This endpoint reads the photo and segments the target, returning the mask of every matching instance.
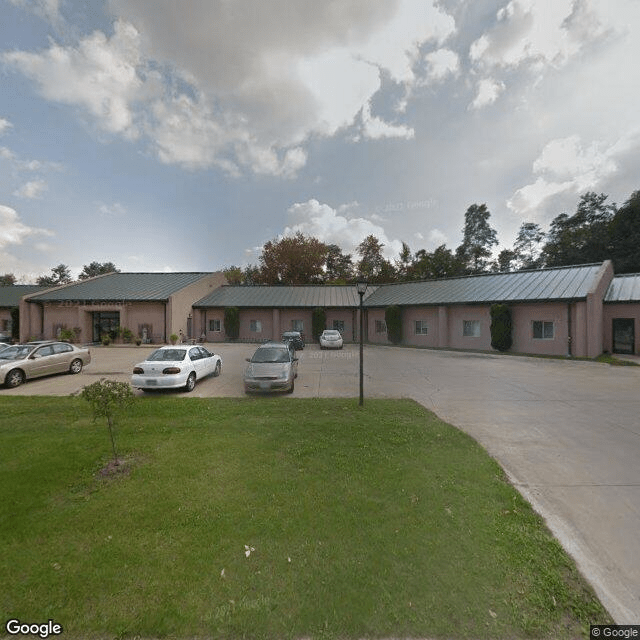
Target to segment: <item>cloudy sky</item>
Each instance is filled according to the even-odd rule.
[[[374,234],[383,242],[389,257],[396,257],[403,241],[413,250],[459,245],[466,208],[486,202],[501,245],[511,247],[522,221],[535,221],[545,229],[558,213],[574,211],[581,194],[592,189],[621,204],[640,186],[640,38],[639,0],[188,0],[0,0],[0,273],[12,272],[25,283],[62,262],[76,275],[89,261],[111,261],[124,271],[201,271],[254,263],[264,242],[299,230],[351,252],[366,235]]]

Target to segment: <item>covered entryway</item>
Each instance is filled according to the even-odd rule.
[[[93,342],[100,342],[103,335],[108,334],[113,340],[116,336],[120,325],[120,311],[101,311],[92,313]]]
[[[614,353],[625,354],[635,354],[635,341],[634,318],[614,318],[612,328],[613,344],[612,349]]]

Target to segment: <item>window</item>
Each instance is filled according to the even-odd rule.
[[[262,332],[262,328],[261,321],[254,320],[250,320],[250,331],[254,333],[260,333]]]
[[[415,323],[415,334],[418,335],[427,335],[428,333],[428,325],[427,321],[421,320],[416,320]]]
[[[480,337],[480,320],[463,320],[463,337]]]
[[[303,332],[304,327],[304,323],[303,320],[292,320],[291,325],[292,323],[292,330],[295,331]]]
[[[344,333],[345,329],[345,322],[342,320],[333,320],[332,328],[338,331],[342,334]]]
[[[209,331],[214,332],[220,332],[221,330],[221,320],[219,319],[210,319],[209,322]]]
[[[533,321],[533,339],[554,339],[554,323],[545,321]]]
[[[378,334],[382,334],[387,332],[386,322],[383,320],[376,320],[375,323],[375,333]]]
[[[53,352],[56,354],[60,353],[64,353],[72,351],[73,349],[70,344],[62,343],[58,343],[53,345]]]

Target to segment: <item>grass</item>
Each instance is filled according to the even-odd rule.
[[[352,400],[301,400],[286,398],[210,399],[159,397],[139,399],[119,426],[117,437],[120,453],[128,462],[116,477],[100,476],[111,451],[105,423],[91,421],[88,405],[78,398],[5,397],[1,399],[0,538],[0,617],[38,623],[53,620],[64,627],[64,638],[303,638],[423,637],[440,638],[587,638],[589,623],[612,622],[563,550],[521,496],[507,482],[500,468],[473,440],[411,401],[368,400],[363,410]]]

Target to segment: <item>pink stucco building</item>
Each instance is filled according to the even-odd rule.
[[[595,264],[372,286],[365,293],[363,310],[364,340],[376,344],[390,344],[384,317],[388,307],[397,306],[401,312],[404,345],[430,348],[491,350],[490,309],[495,302],[509,306],[513,324],[511,352],[562,356],[595,357],[604,352],[640,354],[640,274],[614,276],[611,261]],[[238,340],[252,342],[279,339],[284,331],[299,330],[311,341],[313,309],[323,309],[327,327],[340,330],[346,342],[359,341],[360,300],[355,286],[228,286],[222,273],[115,273],[42,291],[20,291],[15,287],[0,287],[0,322],[8,323],[12,310],[19,303],[21,340],[58,337],[62,330],[72,330],[78,342],[92,343],[119,327],[148,342],[167,342],[171,335],[220,343],[229,339],[225,325],[225,308],[237,308],[241,325]]]

